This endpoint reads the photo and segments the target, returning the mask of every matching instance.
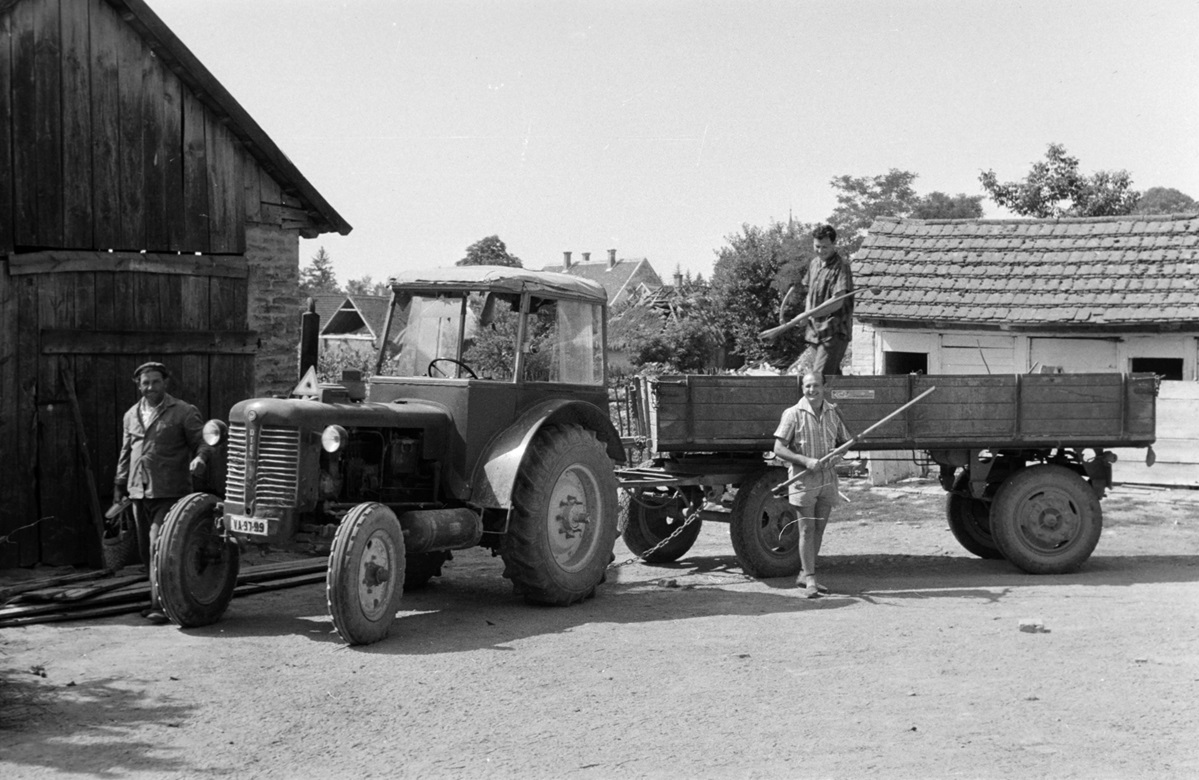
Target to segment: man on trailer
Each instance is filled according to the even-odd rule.
[[[811,310],[829,301],[830,306],[823,313],[808,320],[805,331],[805,340],[815,348],[812,370],[824,376],[841,374],[841,364],[851,339],[854,288],[849,264],[839,253],[836,246],[837,232],[831,225],[821,225],[813,231],[814,249],[817,255],[810,263],[808,272],[806,310]]]

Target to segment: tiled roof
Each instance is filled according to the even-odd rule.
[[[312,296],[320,319],[320,331],[322,336],[331,335],[345,335],[359,333],[377,339],[385,324],[390,298],[386,296],[331,294],[318,294]]]
[[[852,264],[855,285],[859,290],[854,313],[861,320],[986,327],[1023,328],[1057,327],[1154,330],[1166,328],[1199,330],[1199,214],[1045,220],[909,220],[887,217],[876,219]],[[864,288],[877,288],[880,294],[867,293]]]
[[[541,271],[564,273],[583,278],[601,284],[608,294],[609,302],[613,302],[619,297],[637,270],[644,264],[649,265],[647,258],[619,259],[610,267],[608,261],[573,262],[568,269],[564,265],[546,266]]]

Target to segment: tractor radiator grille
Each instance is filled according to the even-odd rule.
[[[295,429],[267,426],[259,428],[256,466],[252,485],[246,485],[247,462],[246,427],[241,423],[231,423],[229,427],[226,498],[230,502],[259,507],[293,508],[296,504],[299,464],[299,431]]]

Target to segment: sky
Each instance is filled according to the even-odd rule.
[[[710,276],[720,248],[745,225],[824,221],[836,206],[834,176],[879,176],[894,168],[916,173],[915,190],[982,195],[978,174],[991,168],[1002,181],[1022,179],[1051,143],[1062,143],[1086,171],[1128,169],[1136,188],[1173,187],[1199,200],[1199,3],[1192,0],[989,1],[985,0],[742,0],[418,0],[147,0],[150,6],[251,115],[354,230],[299,242],[301,266],[324,246],[340,282],[456,263],[478,239],[497,234],[528,269],[561,264],[564,250],[593,259],[646,257],[666,282],[676,270]],[[984,199],[985,217],[1011,216]]]

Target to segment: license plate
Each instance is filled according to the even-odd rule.
[[[235,533],[241,533],[257,535],[268,535],[268,524],[266,520],[257,518],[240,516],[231,517],[230,530]]]

